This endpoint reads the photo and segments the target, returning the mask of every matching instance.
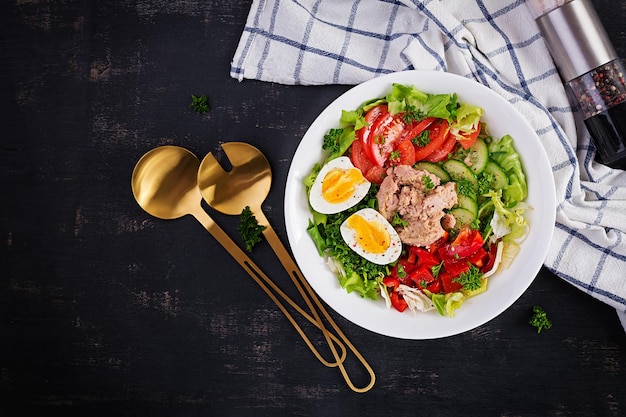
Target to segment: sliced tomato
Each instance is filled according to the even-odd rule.
[[[447,137],[441,146],[441,147],[435,150],[429,155],[425,159],[426,161],[433,162],[438,162],[447,159],[448,155],[452,152],[458,140],[452,134],[448,134]]]
[[[406,126],[402,119],[399,115],[392,115],[388,112],[380,115],[376,121],[370,133],[370,137],[368,143],[369,151],[366,151],[372,161],[379,166],[384,166],[397,144],[403,137]]]
[[[430,141],[426,146],[421,147],[416,145],[415,150],[415,157],[416,161],[424,160],[430,154],[441,147],[447,137],[449,129],[449,125],[447,121],[443,119],[438,119],[437,122],[431,124],[428,129],[429,133]]]
[[[411,141],[404,139],[397,144],[396,150],[400,156],[396,159],[392,159],[391,162],[394,165],[412,165],[416,162],[415,157],[415,148]]]
[[[367,125],[357,131],[356,134],[357,139],[364,145],[363,148],[367,156],[371,161],[371,155],[369,155],[370,149],[369,143],[371,138],[371,132],[377,119],[384,113],[388,113],[388,109],[386,105],[379,105],[374,107],[367,112],[364,117],[366,124]]]
[[[480,127],[479,127],[473,131],[466,133],[457,133],[456,135],[456,139],[461,146],[465,149],[467,149],[475,142],[478,137],[480,133]]]
[[[420,134],[430,126],[437,118],[429,117],[431,118],[426,118],[418,122],[408,125],[405,134],[402,139],[411,140]]]
[[[376,165],[368,158],[363,149],[363,144],[357,140],[352,143],[350,158],[354,166],[360,170],[368,181],[378,184],[382,183],[385,173],[385,169]]]
[[[365,153],[364,148],[362,142],[356,140],[351,144],[350,157],[351,161],[356,168],[357,168],[365,175],[368,169],[371,164],[371,162]]]

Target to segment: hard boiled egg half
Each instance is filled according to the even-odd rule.
[[[319,213],[328,214],[335,214],[354,206],[366,196],[370,188],[370,182],[365,179],[361,171],[353,165],[348,157],[340,157],[332,160],[322,167],[318,175],[309,192],[309,201],[312,208]]]
[[[344,221],[340,227],[340,231],[344,240],[352,250],[370,262],[380,265],[385,265],[393,262],[399,258],[402,250],[402,244],[399,236],[391,224],[376,210],[369,208],[359,210]]]

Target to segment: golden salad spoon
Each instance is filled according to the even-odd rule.
[[[357,392],[365,392],[374,385],[375,377],[372,368],[340,329],[322,304],[270,224],[263,212],[261,206],[269,192],[272,178],[270,165],[264,155],[252,145],[241,142],[222,143],[222,148],[232,167],[227,173],[211,153],[207,154],[203,160],[198,171],[198,184],[201,193],[208,205],[220,212],[231,215],[238,215],[248,206],[261,226],[265,226],[263,234],[278,257],[315,318],[319,323],[327,339],[330,348],[336,359],[338,355],[333,344],[329,339],[330,333],[326,331],[317,311],[321,312],[343,342],[356,356],[370,376],[370,383],[361,389],[354,385],[341,361],[337,360],[341,373],[351,389]]]
[[[315,326],[319,326],[318,321],[307,313],[275,284],[261,270],[213,220],[201,206],[202,197],[197,186],[197,176],[200,160],[188,150],[177,146],[162,146],[147,152],[137,163],[132,174],[131,185],[134,196],[138,204],[148,213],[160,219],[176,219],[188,214],[194,216],[228,252],[265,292],[279,308],[291,323],[309,348],[322,363],[332,368],[345,359],[345,347],[333,336],[334,341],[342,350],[342,356],[335,355],[337,362],[329,362],[323,358],[290,313],[268,286],[305,318]]]

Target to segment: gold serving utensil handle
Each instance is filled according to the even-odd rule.
[[[319,328],[318,321],[307,313],[275,284],[236,244],[213,220],[201,207],[202,197],[197,186],[197,174],[200,162],[196,156],[184,148],[173,146],[163,146],[149,151],[138,161],[132,175],[131,184],[134,196],[139,205],[148,213],[160,219],[176,219],[189,214],[195,217],[226,250],[264,291],[283,313],[319,361],[329,367],[337,366],[337,362],[329,362],[324,359],[290,313],[270,288],[308,321]],[[342,348],[342,354],[338,358],[339,363],[345,359],[346,352],[339,340],[332,334],[333,343]]]
[[[366,392],[375,384],[375,375],[373,369],[340,329],[325,308],[270,224],[261,207],[269,191],[271,184],[271,168],[265,156],[256,148],[249,144],[241,142],[222,143],[222,148],[233,168],[227,173],[211,153],[207,154],[201,163],[198,173],[198,185],[202,195],[209,206],[225,214],[239,215],[245,207],[249,207],[261,226],[265,226],[263,233],[315,318],[320,324],[343,377],[350,388],[356,392]],[[355,356],[370,376],[370,381],[364,388],[355,387],[342,362],[338,360],[338,354],[317,312],[321,312],[336,334]]]

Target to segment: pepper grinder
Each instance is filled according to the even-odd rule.
[[[580,110],[584,121],[596,148],[596,160],[612,168],[626,169],[626,88],[624,67],[609,39],[592,4],[587,0],[527,0],[528,5],[542,33],[561,76],[570,93]]]

